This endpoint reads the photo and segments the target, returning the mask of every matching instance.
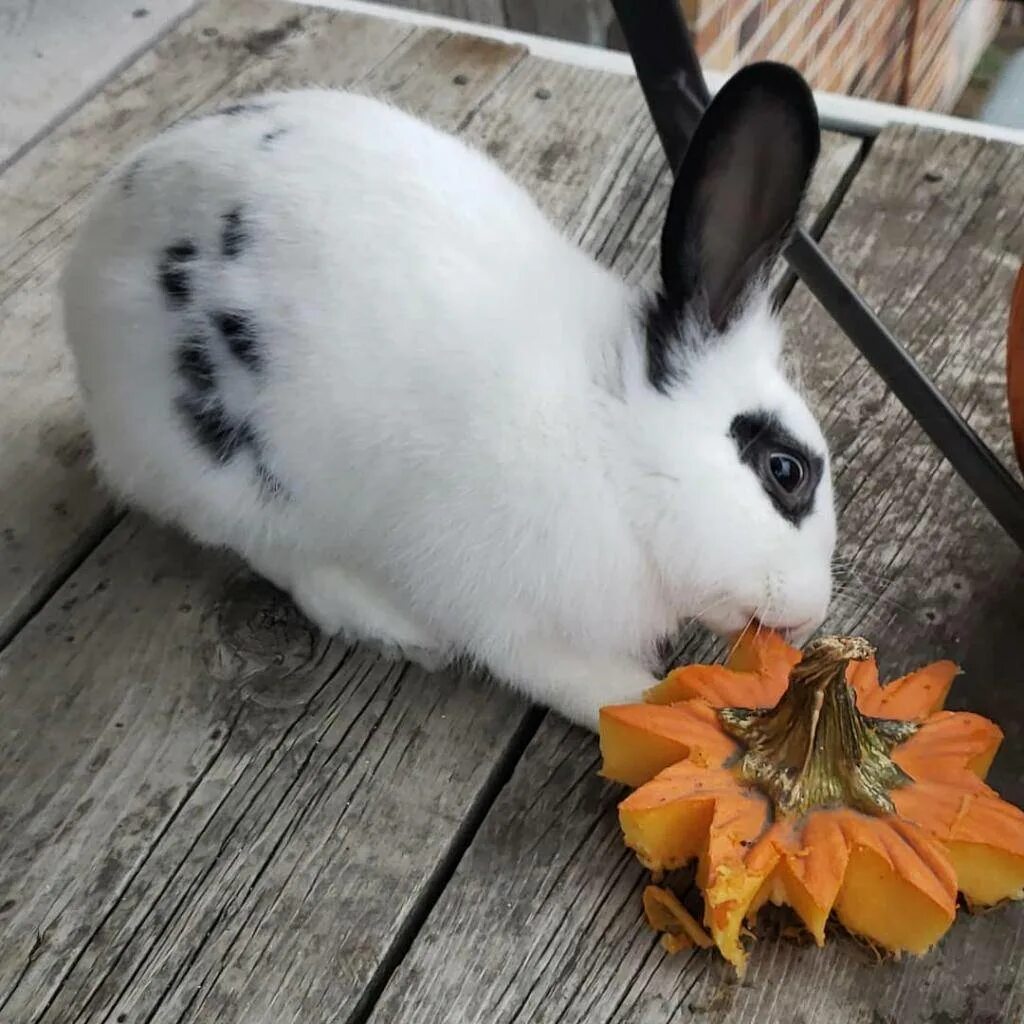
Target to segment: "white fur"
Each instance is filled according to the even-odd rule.
[[[202,119],[178,126],[142,148],[127,195],[121,169],[108,180],[79,236],[64,277],[65,319],[102,473],[122,497],[206,543],[231,547],[282,588],[326,631],[347,630],[429,659],[464,654],[562,714],[593,727],[601,704],[638,698],[651,679],[656,642],[694,614],[719,631],[736,630],[757,610],[768,623],[810,631],[825,614],[835,525],[827,471],[812,515],[798,530],[780,517],[727,435],[734,414],[767,405],[801,439],[825,452],[819,427],[780,371],[780,331],[758,302],[724,341],[693,362],[685,381],[666,398],[647,383],[636,293],[558,235],[526,194],[480,154],[409,116],[366,98],[320,90],[259,97],[270,111]],[[268,466],[287,488],[287,497],[262,497],[249,451],[220,466],[196,443],[174,405],[183,385],[175,369],[175,346],[212,311],[246,309],[257,321],[265,366],[259,378],[220,347],[215,352],[219,386],[228,410],[259,425]],[[162,249],[186,238],[199,246],[193,301],[185,311],[170,308],[157,278]],[[233,261],[218,252],[224,212],[242,204],[251,244]],[[260,147],[264,132],[286,127],[278,144]]]

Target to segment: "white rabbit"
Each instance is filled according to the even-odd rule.
[[[423,661],[466,657],[571,719],[594,728],[601,704],[637,699],[653,679],[658,643],[691,616],[726,635],[757,614],[765,624],[809,637],[829,605],[835,527],[827,448],[813,415],[783,375],[780,328],[769,310],[766,275],[794,221],[820,146],[816,110],[806,83],[786,67],[764,63],[743,69],[719,92],[693,139],[672,196],[662,241],[662,283],[656,294],[633,290],[552,228],[529,196],[481,154],[416,119],[367,97],[317,90],[270,94],[175,127],[146,145],[107,180],[80,233],[63,277],[64,315],[101,472],[120,498],[210,544],[229,547],[290,595],[321,628],[385,643]]]

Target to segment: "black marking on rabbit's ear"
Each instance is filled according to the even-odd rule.
[[[177,369],[181,378],[193,391],[204,394],[213,390],[216,384],[216,369],[209,350],[209,340],[204,334],[198,333],[189,336],[180,344],[177,354]]]
[[[252,316],[244,312],[233,310],[213,313],[211,317],[231,353],[250,370],[257,372],[262,368],[262,355],[258,346],[258,330]]]
[[[772,263],[789,238],[819,152],[820,133],[813,95],[800,73],[785,65],[765,61],[744,67],[723,86],[700,121],[676,177],[661,238],[662,302],[680,319],[688,317],[711,333],[726,332],[751,290],[765,283]]]
[[[735,416],[730,427],[730,434],[736,445],[740,460],[754,472],[778,513],[797,528],[813,510],[815,497],[824,472],[825,459],[788,431],[775,414],[759,410]],[[801,466],[801,476],[796,486],[790,489],[782,487],[772,472],[772,458],[779,456],[796,460]]]
[[[184,239],[167,247],[163,251],[158,266],[158,275],[160,284],[169,305],[175,308],[183,306],[191,300],[192,292],[191,270],[188,265],[198,257],[198,251],[194,243]]]
[[[277,140],[288,133],[289,129],[285,127],[278,127],[267,131],[261,136],[260,147],[263,149],[270,149],[273,143]]]
[[[237,206],[222,216],[221,251],[222,256],[228,259],[236,259],[248,245],[250,241],[250,234],[243,217],[242,206]]]

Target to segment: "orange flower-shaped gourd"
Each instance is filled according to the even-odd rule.
[[[846,928],[893,952],[925,953],[954,921],[958,890],[973,906],[988,906],[1024,895],[1024,814],[982,782],[1003,736],[994,724],[974,714],[941,710],[957,669],[941,661],[881,687],[873,650],[859,638],[823,638],[801,653],[768,630],[745,633],[725,665],[694,665],[677,669],[646,695],[646,704],[605,707],[601,713],[602,775],[636,788],[618,807],[623,837],[645,866],[657,874],[698,861],[697,882],[704,896],[706,934],[669,891],[650,885],[643,899],[650,924],[665,932],[668,948],[713,942],[742,973],[746,958],[740,931],[767,901],[791,906],[819,945],[824,944],[826,919],[833,913]]]

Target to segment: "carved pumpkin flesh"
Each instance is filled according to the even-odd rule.
[[[618,807],[624,840],[656,875],[697,861],[697,883],[703,894],[706,934],[670,891],[650,885],[643,899],[649,923],[665,935],[668,949],[714,943],[742,973],[746,958],[740,931],[767,901],[791,906],[819,945],[824,943],[826,922],[832,913],[847,929],[892,952],[924,953],[952,926],[958,890],[971,906],[988,906],[1024,895],[1024,813],[1001,799],[983,781],[1003,735],[994,724],[974,714],[941,710],[958,668],[940,661],[882,687],[872,648],[860,638],[823,638],[799,652],[769,630],[746,632],[725,665],[694,665],[677,669],[645,695],[645,704],[605,707],[601,713],[602,774],[635,789]]]

